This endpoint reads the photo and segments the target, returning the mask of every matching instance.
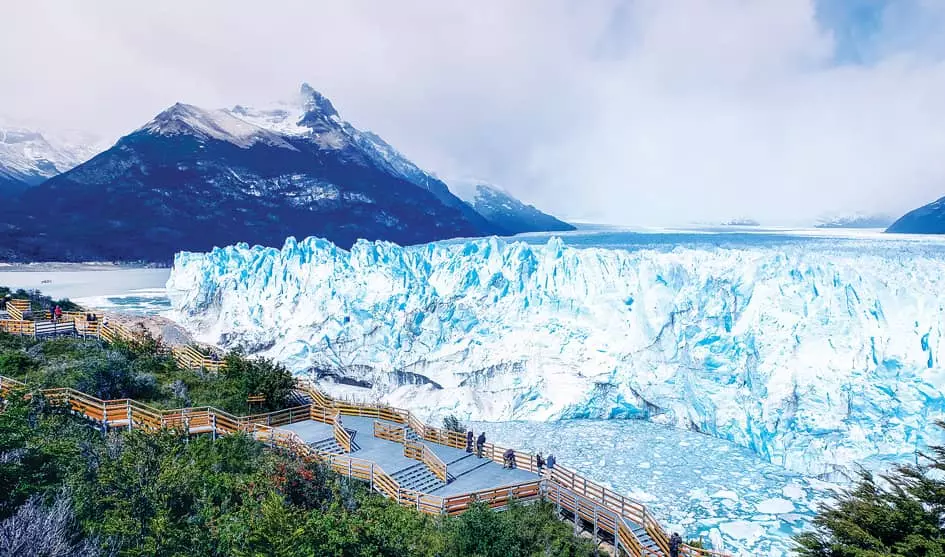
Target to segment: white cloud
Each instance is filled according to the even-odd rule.
[[[873,56],[865,65],[838,64],[834,35],[817,20],[815,6],[802,0],[536,0],[464,2],[251,2],[245,1],[75,2],[6,2],[0,10],[0,112],[57,126],[87,129],[116,137],[139,126],[176,100],[209,107],[259,103],[288,96],[304,79],[330,97],[345,118],[379,133],[424,166],[445,175],[480,175],[553,212],[614,222],[652,224],[722,219],[744,215],[775,223],[802,220],[833,211],[902,211],[945,194],[945,48],[933,22],[945,23],[945,10],[930,0],[912,0],[910,11],[897,4],[885,13],[885,25],[871,41]]]

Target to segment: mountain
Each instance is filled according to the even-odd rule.
[[[931,203],[909,212],[897,220],[887,228],[886,232],[895,233],[924,234],[945,234],[945,196]]]
[[[30,187],[38,184],[53,176],[70,169],[92,157],[98,150],[97,142],[93,138],[83,137],[62,138],[53,136],[47,136],[35,130],[17,126],[0,125],[0,196],[15,195]]]
[[[720,225],[723,226],[737,226],[752,227],[756,227],[760,226],[760,222],[756,220],[749,218],[745,217],[741,217],[722,222]]]
[[[892,223],[894,219],[888,215],[878,214],[855,213],[851,215],[842,215],[826,216],[820,219],[814,228],[886,228]]]
[[[237,242],[280,244],[289,236],[319,235],[345,247],[362,238],[411,244],[455,237],[502,233],[447,190],[446,185],[423,172],[374,134],[362,132],[342,120],[327,98],[303,84],[298,102],[259,110],[238,106],[231,109],[208,110],[179,102],[87,162],[25,191],[6,215],[12,226],[0,230],[0,256],[28,260],[137,260],[169,262],[177,250],[204,250]]]
[[[478,181],[454,181],[452,185],[452,191],[494,226],[500,228],[508,235],[528,232],[557,231],[566,231],[575,230],[575,227],[520,201],[498,186]]]

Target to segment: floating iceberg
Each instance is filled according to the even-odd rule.
[[[942,440],[933,421],[945,417],[942,314],[945,303],[945,261],[935,251],[910,253],[889,250],[812,248],[803,242],[769,245],[630,250],[568,247],[555,237],[542,246],[493,238],[405,247],[381,242],[358,242],[349,252],[321,239],[288,240],[281,250],[243,245],[178,255],[167,286],[176,318],[207,341],[246,348],[281,360],[297,373],[312,372],[336,382],[336,390],[411,408],[432,418],[447,413],[483,421],[641,418],[685,428],[730,440],[775,463],[796,471],[838,480],[859,464],[880,465],[910,458],[928,443]]]

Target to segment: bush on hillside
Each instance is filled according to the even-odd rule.
[[[945,446],[934,446],[923,457],[923,464],[901,466],[889,473],[877,477],[867,472],[862,473],[858,484],[851,490],[841,494],[833,504],[823,505],[813,523],[814,529],[797,537],[797,555],[809,557],[939,557],[945,555]]]

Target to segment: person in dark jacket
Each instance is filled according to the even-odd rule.
[[[554,467],[556,460],[555,455],[551,454],[547,457],[546,461],[546,465],[548,470],[551,471]]]
[[[503,468],[514,469],[514,453],[513,449],[509,448],[503,453],[503,457],[504,463]]]
[[[473,444],[474,434],[471,429],[466,431],[466,449],[465,449],[467,453],[473,453]]]
[[[543,466],[545,465],[545,461],[540,451],[535,457],[537,469],[538,473],[541,474],[542,472]]]
[[[682,539],[678,533],[674,532],[670,538],[669,542],[670,544],[670,557],[679,557],[679,551],[682,544]]]
[[[483,451],[484,445],[486,441],[486,436],[484,432],[481,432],[476,441],[476,451],[478,458],[483,458]]]

